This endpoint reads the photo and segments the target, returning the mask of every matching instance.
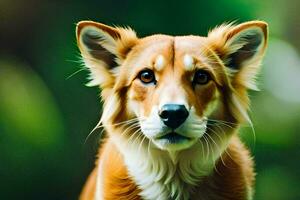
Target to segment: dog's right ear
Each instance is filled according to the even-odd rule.
[[[132,48],[136,43],[138,39],[134,31],[129,28],[112,27],[99,23],[91,21],[82,21],[77,24],[76,32],[77,42],[81,55],[85,64],[89,69],[91,73],[90,77],[91,81],[86,86],[100,86],[102,90],[114,88],[113,87],[116,77],[118,73],[118,68],[122,63],[125,58]]]

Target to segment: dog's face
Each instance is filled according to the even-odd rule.
[[[256,21],[246,23],[236,26],[228,25],[222,26],[212,31],[208,37],[190,36],[175,37],[163,35],[156,35],[138,39],[133,31],[129,29],[115,28],[93,22],[82,22],[78,24],[77,33],[78,44],[86,65],[91,69],[91,85],[97,85],[101,86],[104,105],[103,122],[109,126],[131,120],[137,122],[139,128],[137,132],[155,144],[158,148],[170,151],[176,151],[188,148],[197,142],[206,134],[213,134],[214,130],[209,128],[210,124],[216,121],[228,121],[235,124],[243,120],[247,120],[248,100],[246,90],[255,88],[253,80],[259,65],[266,46],[267,28],[266,23]],[[124,138],[129,140],[133,136],[129,134]]]
[[[179,37],[175,38],[166,36],[153,36],[143,39],[132,51],[132,57],[126,67],[131,68],[131,73],[129,81],[128,100],[129,109],[139,118],[142,132],[145,136],[153,141],[159,148],[176,150],[189,147],[197,141],[206,131],[207,118],[217,107],[219,96],[218,86],[222,78],[222,68],[216,65],[213,65],[216,61],[212,59],[210,53],[206,48],[204,39],[199,37]]]

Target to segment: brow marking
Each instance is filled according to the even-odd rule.
[[[193,57],[187,54],[185,56],[184,54],[183,60],[184,66],[187,71],[189,71],[193,70],[195,62],[194,64],[194,60]]]
[[[161,71],[163,68],[165,64],[165,60],[163,56],[162,55],[158,55],[155,61],[154,67],[157,71]]]

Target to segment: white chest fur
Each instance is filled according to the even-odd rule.
[[[171,199],[180,200],[185,200],[189,199],[189,195],[191,188],[201,180],[201,177],[209,175],[212,171],[216,160],[219,156],[221,152],[216,151],[214,152],[207,152],[201,143],[197,143],[192,147],[179,153],[171,153],[157,149],[147,142],[140,143],[141,141],[134,143],[126,144],[121,142],[120,138],[116,137],[112,139],[117,143],[119,150],[123,153],[126,166],[127,166],[129,173],[142,191],[140,194],[145,200],[167,200]]]

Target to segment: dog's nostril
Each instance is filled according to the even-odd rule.
[[[160,118],[161,118],[165,125],[166,125],[169,127],[174,129],[178,127],[185,121],[189,114],[188,111],[184,105],[174,104],[165,104],[161,109],[159,113]]]
[[[169,114],[168,110],[162,110],[159,112],[159,116],[163,119],[168,119],[169,115]]]

